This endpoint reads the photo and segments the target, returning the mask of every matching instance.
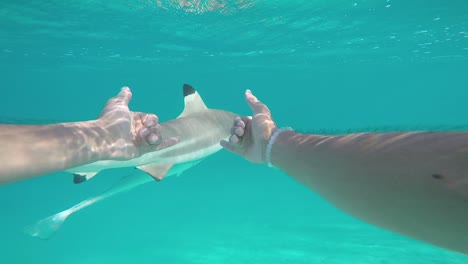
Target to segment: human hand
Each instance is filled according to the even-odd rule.
[[[254,163],[265,163],[265,154],[267,145],[272,133],[277,130],[277,126],[272,118],[270,110],[266,105],[262,103],[252,94],[250,90],[247,90],[245,94],[246,100],[253,113],[253,116],[241,117],[236,117],[232,128],[231,129],[231,135],[228,141],[224,140],[220,142],[221,146],[226,149],[245,158],[246,159]]]
[[[116,160],[126,160],[138,157],[146,153],[163,149],[171,146],[179,142],[179,139],[174,137],[165,140],[161,137],[159,121],[157,115],[138,112],[133,112],[129,110],[128,105],[132,97],[131,89],[127,87],[123,87],[118,95],[108,100],[101,113],[97,122],[99,127],[105,130],[105,143],[109,152],[107,155],[109,159]]]

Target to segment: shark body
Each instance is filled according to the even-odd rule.
[[[231,112],[207,108],[201,97],[192,86],[185,84],[183,88],[185,106],[183,111],[176,119],[170,120],[161,124],[161,134],[163,138],[168,138],[175,137],[179,138],[179,143],[165,149],[148,153],[137,158],[126,161],[103,160],[66,170],[74,174],[74,182],[79,183],[83,182],[91,178],[104,169],[123,167],[135,167],[147,173],[157,180],[162,180],[170,170],[172,174],[179,174],[191,167],[190,164],[195,164],[202,159],[213,154],[221,149],[220,140],[227,139],[230,135],[230,131],[234,119],[237,115]],[[173,167],[179,164],[184,164],[182,166]]]

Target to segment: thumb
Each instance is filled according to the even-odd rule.
[[[262,114],[271,115],[270,111],[267,106],[258,100],[256,96],[254,96],[250,90],[246,90],[245,94],[246,100],[253,113],[253,115]]]
[[[115,98],[116,103],[119,104],[128,105],[132,97],[132,93],[129,87],[125,86],[124,88],[123,86],[120,92]]]
[[[99,116],[100,117],[102,117],[107,114],[116,110],[120,110],[121,106],[125,106],[127,110],[128,109],[128,105],[132,97],[132,93],[129,87],[123,87],[120,92],[116,96],[109,99],[106,103]]]

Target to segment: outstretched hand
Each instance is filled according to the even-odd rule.
[[[131,89],[127,87],[123,87],[118,95],[108,100],[101,113],[98,120],[99,125],[105,130],[106,138],[106,143],[111,144],[109,158],[116,160],[125,160],[135,158],[152,151],[157,151],[171,146],[179,142],[178,138],[163,139],[161,136],[161,130],[157,115],[138,112],[134,112],[130,111],[128,105],[132,97]]]
[[[247,102],[253,113],[253,116],[238,117],[237,116],[231,129],[231,135],[228,141],[224,140],[220,142],[221,146],[226,149],[245,158],[246,159],[254,163],[265,163],[265,154],[267,145],[272,133],[278,128],[271,115],[269,108],[255,97],[250,90],[246,90],[245,97]]]

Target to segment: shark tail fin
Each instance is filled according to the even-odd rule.
[[[60,228],[68,217],[73,213],[73,209],[69,209],[43,219],[32,225],[25,227],[23,231],[29,236],[38,238],[43,239],[48,239],[52,237]]]
[[[184,105],[184,109],[182,113],[178,116],[178,118],[197,112],[208,109],[203,100],[196,90],[190,85],[189,84],[185,84],[183,85]]]

